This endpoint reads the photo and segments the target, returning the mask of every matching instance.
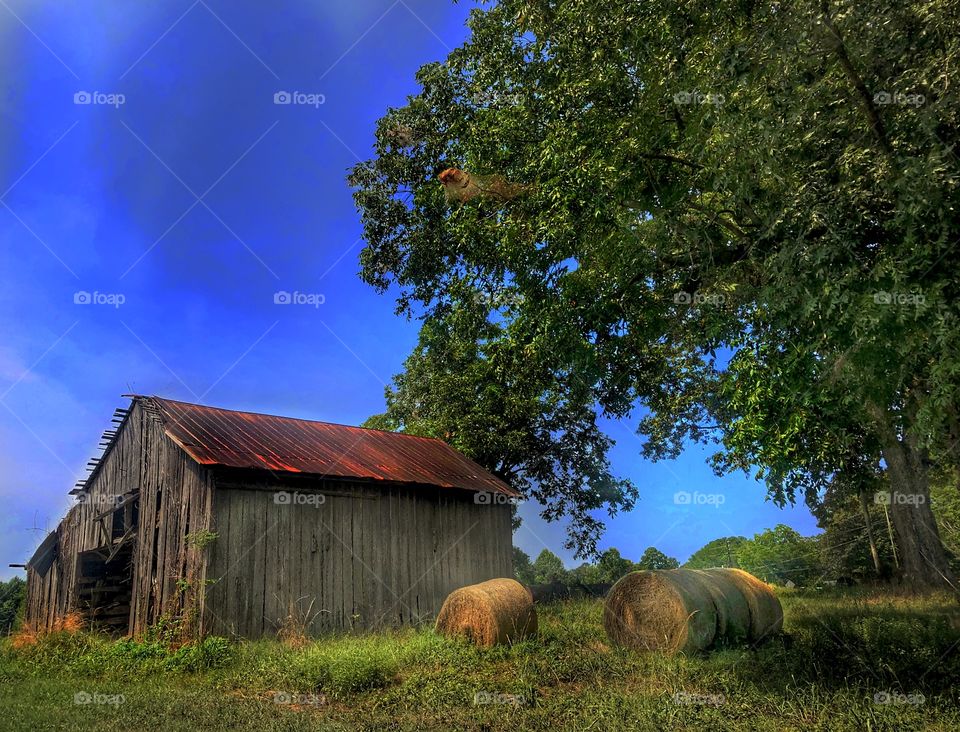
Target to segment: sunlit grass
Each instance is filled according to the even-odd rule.
[[[0,726],[22,729],[67,726],[79,729],[129,729],[140,725],[189,729],[183,719],[215,729],[380,728],[439,729],[668,729],[960,729],[960,712],[951,690],[960,673],[958,605],[951,597],[884,596],[859,590],[800,591],[781,591],[787,635],[756,649],[732,649],[691,657],[643,655],[610,646],[601,626],[601,602],[581,600],[539,606],[540,634],[515,646],[484,649],[439,637],[429,628],[318,638],[297,649],[273,640],[230,642],[218,638],[177,649],[129,640],[113,641],[84,632],[52,634],[17,650],[7,640],[0,645],[0,685],[4,705],[19,712]],[[119,705],[74,705],[74,694],[82,690],[125,695]]]

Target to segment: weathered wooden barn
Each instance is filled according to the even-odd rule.
[[[285,623],[302,624],[310,634],[334,629],[415,623],[437,613],[447,593],[458,587],[512,574],[511,506],[518,493],[499,479],[439,440],[327,423],[227,410],[153,397],[133,396],[129,409],[116,411],[116,430],[105,432],[102,457],[91,463],[92,473],[72,491],[79,500],[28,561],[27,620],[47,629],[67,612],[80,612],[93,622],[118,632],[139,635],[155,623],[178,624],[184,632],[257,637],[274,633]]]

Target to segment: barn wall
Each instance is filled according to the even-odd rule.
[[[212,497],[209,473],[189,459],[181,449],[166,437],[160,424],[136,401],[103,460],[84,498],[71,508],[58,527],[59,544],[55,561],[44,577],[28,568],[28,592],[26,619],[41,628],[50,628],[55,619],[76,608],[77,557],[79,553],[109,545],[94,517],[109,508],[114,498],[136,488],[140,489],[139,527],[133,553],[133,587],[130,622],[132,632],[141,633],[163,613],[176,614],[191,600],[192,588],[202,584],[204,564],[202,552],[184,540],[185,534],[209,527]],[[191,582],[185,593],[176,584],[181,576]]]
[[[255,637],[274,634],[288,614],[311,621],[307,629],[312,635],[331,630],[417,623],[435,615],[449,592],[458,587],[497,577],[512,577],[512,531],[509,505],[476,504],[471,493],[423,487],[373,487],[363,483],[317,482],[296,488],[302,502],[277,503],[275,496],[284,486],[264,484],[227,488],[222,485],[215,491],[214,522],[219,538],[212,544],[207,577],[215,582],[206,589],[204,620],[207,632]]]

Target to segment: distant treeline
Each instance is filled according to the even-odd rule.
[[[743,569],[772,584],[804,586],[848,580],[869,581],[888,578],[897,565],[895,531],[887,521],[882,502],[873,500],[865,505],[859,500],[850,499],[838,503],[824,502],[815,513],[823,532],[813,537],[804,537],[790,527],[782,524],[755,535],[752,539],[742,536],[722,537],[709,542],[694,553],[683,566],[689,568],[734,567]],[[558,594],[557,585],[578,588],[589,594],[590,588],[612,583],[629,572],[646,569],[670,569],[680,567],[679,561],[650,546],[636,562],[624,557],[616,547],[602,552],[594,563],[583,563],[569,571],[558,556],[544,548],[534,561],[523,551],[514,547],[514,565],[517,578],[528,585],[554,585],[551,594]],[[933,500],[939,504],[940,532],[946,546],[955,556],[960,553],[960,502],[952,494],[934,489]]]

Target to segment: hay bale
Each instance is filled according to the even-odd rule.
[[[712,598],[717,613],[717,630],[714,645],[721,643],[732,645],[738,645],[751,639],[751,617],[750,608],[746,598],[733,578],[723,569],[708,569],[704,570],[687,570],[698,575]]]
[[[670,654],[703,650],[719,643],[735,644],[746,642],[758,643],[782,630],[782,607],[770,587],[746,572],[736,569],[717,569],[703,570],[677,569],[662,571],[644,571],[628,574],[612,588],[605,601],[604,626],[609,637],[616,644],[640,650],[655,650]]]
[[[537,632],[537,619],[532,593],[520,583],[512,579],[500,578],[456,589],[446,598],[437,617],[436,632],[449,636],[461,636],[480,646],[516,642]]]
[[[771,587],[754,576],[740,569],[719,569],[710,571],[715,573],[724,572],[743,594],[750,611],[750,633],[749,640],[753,643],[758,643],[771,637],[781,632],[783,621],[783,613],[781,605]]]
[[[604,627],[611,641],[619,645],[643,651],[655,650],[670,654],[700,650],[709,647],[714,640],[717,627],[717,612],[712,598],[702,579],[688,570],[635,571],[623,577],[611,589],[604,604]]]

